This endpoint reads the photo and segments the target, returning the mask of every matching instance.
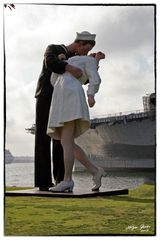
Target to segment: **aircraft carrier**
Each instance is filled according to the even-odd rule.
[[[156,149],[155,144],[156,146],[156,104],[155,93],[151,94],[143,97],[143,104],[144,108],[143,111],[130,112],[129,114],[115,114],[114,116],[110,116],[102,118],[91,119],[91,128],[77,139],[76,138],[76,142],[83,148],[87,155],[90,160],[97,165],[107,169],[125,168],[130,169],[136,168],[145,169],[155,168]],[[84,167],[76,160],[74,169],[75,171],[84,169]]]
[[[88,157],[93,163],[106,169],[118,169],[122,168],[133,169],[155,169],[156,153],[156,97],[155,92],[142,97],[143,101],[143,105],[144,109],[141,111],[132,112],[125,114],[121,113],[107,116],[108,117],[95,118],[91,120],[91,128],[82,135],[76,139],[77,144],[81,146],[86,153]],[[85,169],[76,159],[74,167],[74,171],[80,171]],[[30,128],[25,129],[32,134],[36,133],[35,132],[35,124]]]

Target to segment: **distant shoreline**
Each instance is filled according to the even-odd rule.
[[[14,156],[14,161],[13,159],[12,163],[26,163],[33,162],[34,161],[34,157],[32,156]]]

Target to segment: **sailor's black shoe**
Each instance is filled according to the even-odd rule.
[[[39,191],[48,191],[49,189],[49,187],[39,187]]]
[[[51,187],[54,187],[55,186],[52,182],[52,185],[47,187],[48,186],[43,186],[39,187],[39,191],[49,191],[50,186]]]

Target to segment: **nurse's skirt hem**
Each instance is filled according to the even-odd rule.
[[[67,121],[61,123],[55,124],[51,126],[48,126],[47,129],[47,135],[49,135],[52,139],[59,140],[60,140],[60,136],[59,133],[58,128],[62,127],[66,124],[65,123],[72,121],[75,121],[75,131],[74,138],[76,138],[83,134],[85,132],[90,128],[90,121],[85,119],[77,119],[73,120]]]

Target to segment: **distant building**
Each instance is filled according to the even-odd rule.
[[[11,150],[5,149],[5,162],[6,164],[11,163],[13,162],[14,158],[10,151]]]

